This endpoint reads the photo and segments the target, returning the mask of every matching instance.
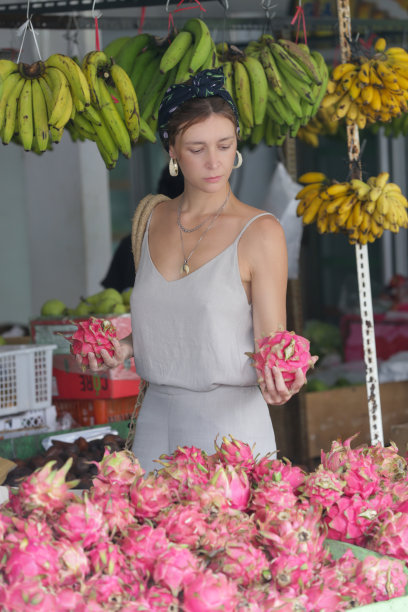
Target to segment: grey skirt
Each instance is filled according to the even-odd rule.
[[[196,446],[211,455],[214,451],[214,442],[217,436],[219,445],[223,436],[231,436],[254,447],[254,455],[262,456],[276,450],[275,438],[268,407],[257,386],[242,387],[223,385],[206,392],[197,392],[180,388],[150,384],[146,392],[136,424],[135,436],[132,448],[142,467],[148,472],[161,466],[155,461],[162,453],[171,454],[179,446]]]

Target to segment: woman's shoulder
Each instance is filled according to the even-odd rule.
[[[245,233],[250,236],[255,235],[260,236],[264,235],[268,238],[271,234],[280,234],[283,230],[279,220],[271,213],[262,209],[254,207],[254,206],[240,202],[242,215],[246,225],[248,225],[247,229]]]

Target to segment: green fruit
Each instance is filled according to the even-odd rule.
[[[85,301],[93,305],[99,304],[100,302],[105,300],[109,300],[114,303],[122,303],[122,297],[120,293],[116,289],[112,288],[107,288],[102,291],[92,295],[85,298]]]
[[[121,296],[122,294],[123,303],[128,306],[130,304],[130,300],[133,289],[134,288],[129,288],[125,290],[123,290]]]
[[[98,315],[103,314],[109,314],[113,313],[115,306],[118,305],[118,302],[108,297],[109,298],[106,298],[102,299],[95,304],[94,305],[93,310],[94,314]]]
[[[6,343],[6,341],[3,336],[0,336],[0,346],[3,345],[7,344]]]
[[[123,314],[128,312],[128,310],[125,304],[117,303],[114,307],[112,312],[115,314]]]
[[[352,384],[347,378],[343,377],[339,377],[335,382],[333,386],[334,387],[344,387],[352,385]]]
[[[72,315],[75,316],[87,316],[93,313],[93,306],[85,301],[81,301],[72,311]]]
[[[67,308],[65,304],[61,300],[55,299],[51,299],[46,301],[43,305],[41,309],[41,316],[63,316],[66,312]]]
[[[309,392],[323,391],[329,389],[329,386],[323,381],[316,378],[315,378],[308,381],[306,387],[306,391]]]

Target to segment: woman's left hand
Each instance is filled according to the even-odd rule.
[[[275,405],[280,405],[284,404],[294,395],[299,392],[299,391],[307,381],[306,377],[300,367],[296,372],[295,378],[289,389],[283,378],[282,373],[278,367],[274,366],[273,368],[266,367],[264,371],[264,378],[259,384],[263,397],[268,404]],[[318,358],[317,356],[311,358],[313,359],[313,366]]]

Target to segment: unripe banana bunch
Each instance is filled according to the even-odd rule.
[[[330,106],[335,105],[333,119],[338,120],[345,118],[347,123],[356,123],[361,130],[367,123],[386,122],[408,111],[408,54],[404,49],[397,47],[386,48],[386,42],[385,38],[378,38],[374,46],[372,56],[369,58],[365,50],[353,55],[350,62],[340,64],[334,68],[327,89],[327,94],[322,102],[322,106]]]
[[[282,144],[287,135],[295,137],[300,127],[307,124],[310,119],[317,113],[326,90],[329,76],[327,67],[323,58],[319,52],[311,51],[306,44],[297,44],[289,40],[281,39],[276,40],[272,35],[264,34],[259,40],[250,42],[245,49],[246,55],[256,60],[262,66],[267,82],[267,97],[265,117],[260,127],[256,128],[250,136],[250,142],[255,145],[263,138],[268,145]]]
[[[319,143],[319,135],[328,135],[332,136],[338,134],[339,130],[339,121],[332,121],[332,111],[329,109],[320,107],[316,115],[312,117],[306,125],[299,128],[297,135],[298,139],[314,147],[318,147]]]
[[[370,177],[367,182],[357,179],[341,183],[329,180],[322,172],[309,172],[299,177],[298,182],[306,184],[295,197],[300,200],[297,209],[297,216],[303,216],[303,224],[309,224],[315,221],[319,233],[335,233],[342,232],[346,233],[350,244],[373,242],[382,235],[385,228],[393,232],[398,232],[400,227],[408,228],[408,217],[407,213],[408,201],[402,194],[399,186],[394,183],[388,183],[389,174],[385,172],[381,173],[376,177]]]
[[[64,128],[69,120],[74,118],[77,113],[81,113],[90,105],[90,91],[81,68],[70,57],[60,54],[52,54],[45,62],[39,61],[32,64],[17,63],[7,60],[0,60],[0,135],[3,143],[8,144],[11,140],[23,146],[26,151],[42,153],[51,147],[51,142],[58,143],[61,139]]]
[[[140,134],[146,133],[154,139],[148,127],[143,125],[140,116],[137,96],[129,76],[120,66],[106,56],[103,51],[91,51],[82,59],[82,68],[90,93],[90,104],[80,113],[76,113],[70,122],[69,127],[73,139],[88,139],[95,142],[107,168],[112,169],[116,164],[120,152],[128,159],[131,155],[132,145],[139,141]]]

